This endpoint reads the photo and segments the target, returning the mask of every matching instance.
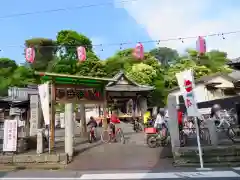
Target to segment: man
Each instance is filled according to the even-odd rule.
[[[96,120],[91,116],[89,122],[87,123],[87,127],[89,127],[90,132],[92,130],[94,133],[94,138],[96,138],[96,129],[94,128],[97,128],[97,124],[98,125]]]
[[[115,112],[113,112],[110,118],[110,126],[109,126],[112,131],[113,135],[115,135],[116,129],[116,128],[115,124],[119,124],[121,122],[119,118],[118,117]]]
[[[181,110],[179,105],[178,104],[176,108],[177,110],[177,114],[178,120],[177,118],[178,122],[179,130],[181,132],[183,129],[183,112]]]
[[[147,125],[149,120],[150,120],[151,116],[151,115],[150,111],[148,111],[144,113],[143,119],[144,125]]]
[[[160,108],[155,121],[154,126],[157,130],[161,130],[163,128],[161,127],[165,125],[164,114],[165,116],[165,110],[162,108]]]
[[[91,129],[92,128],[96,128],[97,126],[97,122],[91,115],[89,122],[88,121],[87,126]]]

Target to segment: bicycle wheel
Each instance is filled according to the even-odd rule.
[[[236,135],[235,131],[230,127],[229,127],[227,131],[227,135],[230,140],[232,140],[232,142],[235,142],[235,139],[234,139]]]
[[[101,141],[105,143],[106,143],[110,142],[111,138],[111,137],[108,130],[104,130],[101,135]]]
[[[184,147],[187,143],[188,136],[187,138],[187,136],[182,130],[179,135],[180,141],[180,146]]]
[[[89,140],[88,138],[90,144],[91,142],[92,144],[93,139],[91,130],[88,135]]]
[[[168,135],[167,128],[166,129],[165,127],[161,129],[159,133],[160,133],[160,141],[165,141],[167,139]]]
[[[116,133],[116,137],[115,138],[117,142],[121,142],[123,145],[125,142],[125,140],[124,135],[122,129],[119,128]]]

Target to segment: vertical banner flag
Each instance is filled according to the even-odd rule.
[[[81,46],[79,47],[77,47],[77,54],[79,62],[87,60],[86,59],[86,51],[85,47]]]
[[[30,47],[28,48],[26,48],[25,51],[25,58],[28,63],[33,63],[35,58],[35,52],[34,48]]]
[[[203,37],[199,36],[196,43],[196,50],[200,53],[198,54],[202,54],[206,53],[206,41]]]
[[[197,103],[194,97],[194,90],[195,86],[193,72],[192,70],[185,70],[185,71],[178,73],[176,73],[176,76],[181,93],[183,96],[186,108],[187,108],[187,112],[188,116],[192,116],[194,117],[199,116],[198,108],[197,107]]]
[[[45,125],[49,125],[50,119],[50,108],[49,106],[50,100],[49,83],[50,82],[47,82],[38,86],[39,93],[41,105],[42,110],[44,119]]]
[[[142,44],[141,43],[137,43],[137,44],[134,50],[133,55],[135,58],[139,59],[143,59],[144,57],[144,48]]]

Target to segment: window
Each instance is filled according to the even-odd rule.
[[[230,89],[225,89],[223,90],[225,95],[234,95],[238,94],[234,91],[236,90],[232,88]]]

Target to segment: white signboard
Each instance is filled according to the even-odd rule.
[[[39,99],[38,95],[31,95],[30,98],[30,136],[34,136],[38,134],[37,133],[40,121],[39,114],[40,113],[39,110]]]
[[[201,146],[199,133],[199,129],[197,121],[197,117],[201,118],[200,117],[200,113],[197,107],[197,102],[195,101],[194,94],[194,90],[195,86],[193,72],[190,68],[190,70],[186,70],[182,72],[176,74],[177,79],[179,87],[180,87],[181,94],[182,94],[184,99],[185,105],[187,109],[187,116],[190,116],[195,117],[195,125],[197,133],[197,140],[199,153],[200,165],[202,169],[203,167],[202,151]]]
[[[186,108],[187,108],[187,114],[188,116],[199,117],[200,114],[199,113],[197,106],[197,104],[194,97],[194,90],[195,86],[193,72],[192,70],[185,70],[185,71],[178,73],[176,73],[176,76],[181,93],[183,96]]]
[[[5,120],[4,123],[4,138],[3,151],[13,152],[17,150],[17,129],[18,125],[17,124],[17,120]]]
[[[44,118],[45,125],[49,125],[50,117],[50,109],[49,105],[50,97],[49,87],[49,83],[48,82],[43,84],[42,84],[38,86],[39,93],[41,105],[42,110],[43,114],[43,118]]]

